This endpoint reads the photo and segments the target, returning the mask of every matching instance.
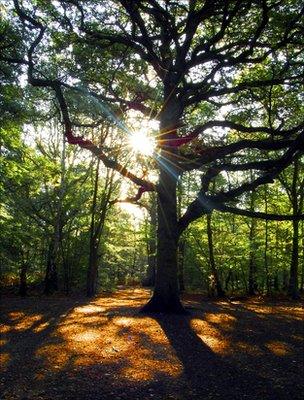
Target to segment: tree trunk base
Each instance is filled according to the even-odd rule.
[[[293,300],[299,300],[301,297],[299,292],[297,291],[288,291],[288,297],[292,299]]]
[[[157,313],[174,314],[185,315],[189,314],[184,307],[180,301],[181,300],[177,297],[172,298],[168,299],[169,298],[164,298],[158,295],[153,295],[146,305],[144,305],[140,311],[140,313]]]
[[[24,289],[24,287],[20,287],[18,292],[19,296],[24,297],[28,296],[27,295],[27,290],[26,286]]]
[[[219,299],[223,299],[227,298],[227,296],[225,292],[223,290],[221,293],[220,291],[217,295],[218,300]]]

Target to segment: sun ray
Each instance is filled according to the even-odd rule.
[[[174,169],[170,167],[169,163],[175,167],[175,164],[169,160],[165,158],[160,155],[159,154],[156,158],[157,162],[164,168],[165,168],[167,172],[175,178],[178,178],[178,173],[174,171]]]

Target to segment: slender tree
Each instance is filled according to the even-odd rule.
[[[256,254],[255,254],[257,247],[255,242],[256,232],[256,227],[257,223],[256,219],[252,218],[250,222],[249,235],[249,255],[248,278],[248,294],[252,295],[256,294],[257,286],[257,273]],[[254,210],[256,193],[253,191],[250,196],[250,210],[252,211]]]
[[[216,289],[216,292],[218,297],[223,297],[225,294],[220,281],[214,255],[213,235],[212,226],[212,214],[207,214],[207,235],[208,239],[209,259],[211,271],[211,289],[213,293]]]
[[[100,185],[99,176],[100,162],[98,159],[96,166],[94,181],[93,197],[92,201],[91,214],[90,235],[89,254],[89,259],[87,275],[87,296],[92,296],[96,295],[98,274],[98,269],[101,256],[100,251],[100,243],[107,215],[110,205],[110,199],[113,192],[113,170],[108,169],[103,184],[101,196],[98,196],[98,189]]]
[[[300,214],[303,208],[304,198],[304,187],[303,166],[303,162],[299,158],[295,158],[294,162],[292,166],[292,174],[291,181],[288,180],[286,174],[287,172],[280,177],[282,184],[287,193],[291,206],[294,215]],[[299,258],[299,221],[295,219],[292,223],[293,230],[292,241],[292,253],[290,263],[290,269],[288,289],[288,293],[291,297],[295,299],[299,297],[298,288],[298,280]]]

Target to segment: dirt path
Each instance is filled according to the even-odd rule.
[[[146,399],[183,400],[187,399],[264,400],[295,400],[303,398],[303,334],[302,309],[300,305],[285,302],[277,303],[266,303],[259,301],[236,302],[218,301],[195,302],[189,298],[186,303],[191,306],[191,314],[187,316],[145,316],[138,313],[138,309],[147,299],[149,292],[141,289],[118,290],[113,296],[103,296],[90,301],[86,299],[46,298],[29,298],[25,299],[11,298],[2,299],[1,312],[1,364],[0,399],[40,399],[65,400]]]

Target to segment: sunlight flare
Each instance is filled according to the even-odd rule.
[[[148,131],[144,129],[143,129],[136,131],[132,132],[129,138],[129,144],[132,150],[137,153],[147,156],[152,156],[154,152],[155,148],[155,141],[153,137],[149,136]]]

